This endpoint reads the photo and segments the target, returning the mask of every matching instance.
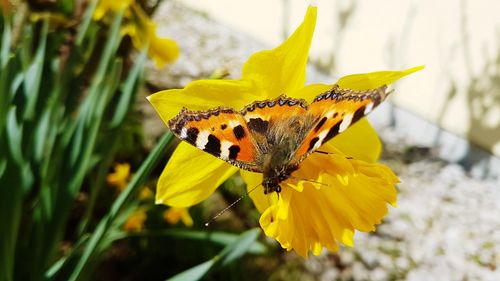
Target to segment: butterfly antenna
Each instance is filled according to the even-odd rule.
[[[246,194],[242,195],[229,205],[220,211],[213,217],[208,221],[205,223],[205,227],[207,227],[215,220],[223,214],[230,209],[236,204],[241,201],[241,200],[247,196],[257,188],[257,187],[261,185],[259,183],[258,185],[254,187],[249,191]]]
[[[327,155],[330,154],[334,154],[334,153],[322,151],[317,150],[315,151],[314,152],[314,153],[327,154]],[[350,160],[353,159],[354,159],[354,158],[350,156],[346,156],[345,158]]]

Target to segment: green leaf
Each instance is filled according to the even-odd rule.
[[[45,276],[46,279],[51,279],[55,277],[57,272],[70,260],[74,257],[74,256],[87,241],[89,236],[85,235],[73,246],[73,250],[67,255],[62,257],[57,261],[46,271]]]
[[[221,252],[220,257],[222,261],[222,265],[225,266],[238,259],[246,253],[258,237],[260,233],[260,228],[255,228],[250,230],[249,230],[240,235],[240,237],[236,241],[229,245]]]
[[[82,21],[79,26],[78,32],[77,34],[76,45],[80,47],[82,44],[90,24],[92,22],[92,18],[97,5],[100,1],[90,1],[90,6],[87,8]]]
[[[131,103],[133,95],[136,91],[136,86],[142,74],[143,67],[145,62],[148,48],[146,47],[141,53],[135,63],[128,76],[122,91],[115,113],[109,127],[116,127],[121,124],[126,114],[129,110]]]
[[[224,232],[214,232],[200,231],[180,229],[166,229],[168,230],[150,231],[144,231],[137,233],[133,233],[129,236],[167,236],[176,238],[181,239],[186,239],[203,241],[207,241],[212,243],[221,245],[226,246],[230,244],[235,243],[240,237],[240,235]],[[261,242],[255,241],[250,246],[247,253],[258,254],[263,254],[266,252],[266,248]]]
[[[16,108],[12,106],[8,113],[7,122],[7,138],[9,150],[12,157],[15,162],[20,166],[23,162],[23,156],[21,144],[22,142],[22,124],[18,124],[16,116]]]
[[[255,242],[258,237],[260,233],[260,228],[255,228],[245,232],[238,236],[238,239],[237,239],[225,247],[220,253],[210,260],[178,274],[166,280],[171,281],[198,280],[205,276],[208,272],[219,265],[226,266],[242,256],[247,253],[251,245]]]
[[[11,41],[11,32],[10,25],[8,21],[4,21],[4,28],[2,34],[2,42],[0,53],[0,67],[3,69],[6,65],[9,60]]]
[[[174,276],[174,277],[167,279],[169,281],[192,281],[199,280],[209,272],[215,264],[217,260],[209,260],[181,273]]]
[[[7,163],[5,159],[0,159],[0,179],[3,175],[3,174],[5,171]]]
[[[27,102],[26,107],[24,111],[24,120],[32,120],[35,116],[35,108],[38,100],[40,88],[41,79],[44,66],[45,53],[48,29],[48,20],[45,20],[43,24],[42,31],[40,38],[40,43],[37,47],[37,51],[34,59],[31,63],[26,71],[24,71],[24,90],[26,97]]]
[[[45,110],[42,114],[42,115],[37,125],[37,127],[35,133],[35,137],[36,141],[34,141],[34,156],[36,161],[41,161],[45,148],[46,141],[51,139],[47,139],[49,130],[50,112],[49,110]]]

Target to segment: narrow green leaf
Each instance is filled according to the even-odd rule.
[[[23,73],[18,73],[11,82],[12,82],[10,86],[10,91],[5,93],[11,100],[13,98],[15,93],[17,92],[19,88],[22,84],[24,80],[24,76]],[[10,93],[10,97],[9,95]]]
[[[44,66],[45,53],[46,49],[46,45],[48,30],[48,20],[45,20],[43,24],[42,31],[40,35],[40,43],[37,47],[37,51],[34,59],[31,63],[26,71],[24,71],[24,89],[27,101],[26,107],[24,111],[24,120],[32,120],[35,115],[35,108],[38,100],[40,88],[41,79]]]
[[[18,124],[16,116],[16,108],[12,106],[8,113],[7,122],[7,138],[8,146],[10,150],[10,153],[15,162],[20,166],[23,162],[23,157],[21,145],[22,139],[22,124]]]
[[[92,80],[92,83],[89,88],[87,97],[81,106],[80,117],[85,119],[86,123],[91,125],[95,120],[91,119],[96,115],[92,113],[96,110],[96,105],[102,97],[102,92],[104,80],[109,73],[110,64],[114,62],[115,55],[121,40],[120,30],[123,17],[123,11],[116,14],[110,29],[104,49],[100,58],[97,70]]]
[[[3,157],[1,160],[0,158],[0,179],[3,175],[3,172],[4,174],[6,168],[7,162]]]
[[[167,236],[179,239],[186,239],[202,241],[208,241],[208,242],[226,246],[233,243],[240,238],[240,235],[231,233],[223,232],[214,232],[200,231],[180,229],[166,229],[168,230],[150,231],[143,231],[136,233],[127,233],[128,236]],[[266,252],[266,248],[261,242],[255,241],[250,247],[248,252],[254,254],[263,254]]]
[[[142,74],[142,72],[147,53],[147,46],[140,54],[137,59],[133,67],[130,72],[124,85],[120,97],[115,113],[109,127],[116,127],[121,124],[125,116],[129,109],[131,104],[132,98],[136,92],[136,86]]]
[[[2,34],[2,42],[0,52],[0,67],[3,69],[6,65],[9,60],[9,54],[11,43],[11,36],[12,38],[10,25],[8,21],[4,21],[4,28]]]
[[[254,228],[243,233],[234,241],[230,244],[225,247],[220,253],[210,260],[178,274],[166,280],[170,281],[199,280],[205,276],[209,271],[219,265],[226,266],[246,253],[247,253],[250,247],[255,241],[258,237],[260,233],[260,228]]]
[[[92,18],[97,5],[100,1],[90,1],[90,6],[86,9],[82,22],[80,23],[76,39],[76,44],[77,46],[81,46],[82,44],[90,24],[92,22]]]
[[[199,280],[209,272],[211,268],[215,265],[216,260],[209,260],[205,262],[189,269],[166,280],[169,281],[194,281]]]
[[[220,257],[222,261],[222,265],[225,266],[244,255],[255,241],[258,237],[260,233],[260,228],[255,228],[242,233],[240,236],[235,242],[229,245],[221,252]]]
[[[43,112],[41,117],[37,125],[37,127],[35,133],[35,137],[36,141],[34,141],[34,157],[36,161],[41,161],[45,148],[46,141],[48,140],[48,136],[50,116],[50,112],[48,109]]]

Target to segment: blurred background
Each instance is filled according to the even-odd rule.
[[[400,176],[398,204],[374,233],[357,233],[354,248],[342,247],[338,253],[326,253],[305,260],[265,237],[258,228],[259,214],[247,197],[206,228],[203,223],[246,192],[242,180],[234,175],[208,200],[189,209],[171,208],[154,204],[156,181],[177,143],[144,97],[159,90],[181,88],[193,80],[205,78],[222,79],[239,78],[242,65],[252,53],[279,45],[300,23],[310,2],[297,0],[243,1],[214,0],[114,1],[28,1],[0,0],[2,10],[0,54],[0,235],[0,280],[291,280],[500,280],[500,16],[499,0],[405,1],[317,0],[318,18],[308,66],[308,83],[331,83],[348,74],[425,65],[425,69],[395,84],[395,95],[369,117],[385,145],[382,160]]]

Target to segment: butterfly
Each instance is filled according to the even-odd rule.
[[[244,170],[263,174],[263,181],[264,193],[281,192],[281,183],[291,177],[291,174],[299,168],[299,164],[309,155],[317,150],[323,144],[344,131],[379,105],[389,94],[386,86],[364,91],[358,91],[342,88],[335,84],[332,89],[320,94],[309,105],[305,100],[292,98],[282,95],[277,98],[253,102],[238,111],[227,107],[219,107],[204,111],[190,111],[184,107],[175,117],[168,121],[168,127],[180,139],[212,155]]]

